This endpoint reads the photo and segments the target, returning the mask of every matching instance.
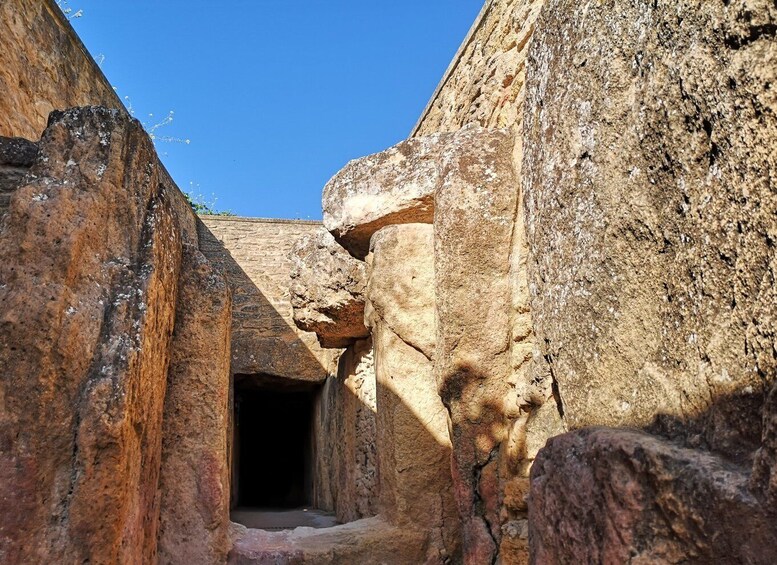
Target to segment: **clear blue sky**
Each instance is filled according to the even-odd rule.
[[[218,207],[244,216],[321,219],[320,196],[324,183],[350,159],[380,151],[407,137],[483,4],[483,0],[236,0],[229,2],[133,0],[69,0],[72,9],[83,9],[84,16],[71,22],[94,57],[104,56],[102,68],[121,96],[130,96],[137,118],[152,123],[162,120],[170,109],[175,111],[174,123],[157,133],[191,139],[190,145],[162,143],[157,148],[179,187],[188,191],[191,183],[209,201],[215,193]]]

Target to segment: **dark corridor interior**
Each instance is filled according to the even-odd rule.
[[[312,421],[314,392],[308,390],[302,391],[276,390],[252,386],[252,380],[236,380],[234,392],[234,418],[235,427],[233,464],[236,468],[232,478],[237,480],[235,506],[259,508],[291,508],[309,505],[311,501],[312,485]]]

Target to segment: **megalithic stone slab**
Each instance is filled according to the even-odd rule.
[[[322,347],[331,348],[342,348],[369,336],[369,331],[364,324],[364,294],[367,284],[365,263],[351,256],[326,229],[322,228],[313,234],[304,237],[295,244],[290,255],[291,263],[291,277],[290,294],[294,323],[302,330],[315,332]]]
[[[450,460],[450,442],[445,409],[437,393],[432,368],[434,325],[434,288],[433,229],[431,225],[410,224],[384,227],[373,236],[368,261],[370,272],[365,313],[373,334],[377,396],[377,452],[380,486],[380,513],[393,523],[425,532],[428,538],[426,563],[457,562],[460,546],[458,522],[453,496]]]
[[[533,320],[541,355],[551,363],[570,428],[595,425],[644,427],[726,453],[734,459],[748,462],[761,440],[761,406],[777,374],[774,339],[777,329],[775,281],[777,229],[777,117],[777,41],[774,30],[777,8],[773,2],[746,1],[718,2],[677,1],[637,2],[551,0],[539,18],[528,61],[523,174]]]
[[[772,510],[763,506],[749,490],[747,470],[708,452],[680,447],[675,443],[634,430],[606,428],[588,428],[553,437],[539,454],[532,469],[529,503],[531,563],[774,563],[777,559],[777,537]]]
[[[93,107],[53,113],[40,144],[41,156],[14,195],[0,233],[0,399],[0,507],[0,561],[7,563],[138,563],[156,560],[163,407],[173,331],[182,243],[181,218],[177,216],[175,200],[181,196],[159,163],[152,144],[140,123],[115,110]]]
[[[382,152],[351,161],[324,186],[322,203],[324,226],[335,236],[338,241],[356,257],[362,258],[368,253],[371,236],[382,227],[394,224],[421,223],[432,223],[434,211],[434,193],[439,179],[440,165],[440,154],[452,134],[436,134],[430,136],[406,140]]]

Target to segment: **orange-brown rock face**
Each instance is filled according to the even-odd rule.
[[[226,281],[194,246],[186,245],[184,249],[172,349],[172,357],[164,406],[162,463],[160,483],[161,502],[159,542],[159,562],[169,564],[224,564],[229,547],[229,484],[228,445],[229,415],[231,299]]]
[[[602,428],[589,428],[552,438],[540,453],[533,468],[530,515],[532,558],[535,563],[772,563],[777,560],[777,534],[774,511],[763,506],[749,490],[747,469],[700,450],[683,448],[669,441],[633,430]]]
[[[5,0],[0,5],[0,92],[4,93],[0,101],[0,135],[37,139],[43,130],[50,112],[56,109],[97,104],[117,109],[126,114],[123,104],[66,19],[54,0]]]
[[[14,192],[0,235],[0,365],[4,374],[0,384],[0,502],[0,560],[6,563],[53,562],[150,562],[155,559],[159,510],[159,474],[163,410],[181,256],[181,229],[176,220],[176,190],[158,163],[152,144],[138,123],[112,110],[90,108],[54,113],[40,144],[40,155],[22,186]]]
[[[517,535],[499,556],[505,564],[527,559],[525,515],[518,499],[505,507],[505,490],[512,491],[526,482],[526,424],[533,407],[539,407],[547,398],[540,387],[530,395],[528,363],[532,347],[527,295],[514,296],[514,278],[525,283],[525,267],[510,256],[519,252],[525,239],[521,224],[515,225],[519,196],[514,164],[515,139],[510,130],[489,130],[470,126],[454,134],[442,151],[441,180],[435,195],[434,249],[437,323],[434,371],[441,398],[450,413],[455,493],[464,530],[464,549],[466,563],[490,563],[498,553],[503,531]]]

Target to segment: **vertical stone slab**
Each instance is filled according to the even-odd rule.
[[[377,452],[376,441],[376,388],[373,360],[372,339],[358,340],[346,349],[340,359],[337,376],[328,378],[316,403],[316,446],[314,482],[314,503],[317,507],[334,511],[339,522],[347,522],[376,515],[378,504]]]
[[[173,211],[177,191],[157,161],[153,146],[139,123],[114,110],[92,107],[53,114],[40,144],[40,157],[30,171],[27,183],[14,192],[0,235],[0,401],[0,507],[14,510],[0,512],[0,561],[10,563],[136,563],[156,561],[163,404],[174,319],[181,248],[180,224]]]
[[[441,399],[450,413],[453,448],[454,487],[464,530],[465,562],[474,564],[491,562],[499,551],[503,528],[509,533],[522,533],[527,529],[513,520],[524,517],[520,493],[526,489],[527,467],[520,465],[526,457],[526,423],[533,408],[526,395],[530,386],[528,367],[532,349],[531,322],[525,285],[525,262],[519,256],[526,244],[522,223],[515,224],[519,193],[514,163],[515,139],[511,130],[491,130],[470,126],[457,133],[443,151],[441,181],[435,196],[434,248],[437,321],[437,337],[434,372]],[[526,559],[528,540],[513,539],[501,554],[502,560]],[[505,497],[514,499],[505,507]]]
[[[777,199],[772,171],[777,167],[777,101],[774,95],[777,44],[772,29],[777,7],[768,2],[580,2],[552,0],[540,17],[528,64],[523,176],[529,241],[533,313],[543,356],[550,360],[570,428],[596,425],[645,427],[721,451],[737,459],[747,459],[760,444],[761,420],[742,415],[758,413],[777,372],[773,346],[775,331],[775,244]]]
[[[365,317],[373,333],[377,387],[377,438],[381,513],[395,524],[428,532],[427,563],[441,563],[457,558],[459,550],[458,521],[453,500],[450,470],[450,445],[446,411],[437,394],[431,359],[434,353],[434,288],[433,227],[427,224],[408,224],[384,227],[373,235],[368,262],[370,269]]]
[[[547,360],[571,432],[545,446],[532,473],[530,536],[536,562],[599,561],[769,563],[774,562],[774,388],[777,377],[775,349],[777,198],[773,171],[777,170],[777,103],[774,86],[777,75],[776,5],[765,1],[595,1],[549,0],[539,19],[527,66],[523,175],[534,327],[541,356]],[[590,430],[597,425],[648,429],[653,435],[636,437],[625,430]]]
[[[162,461],[160,482],[161,500],[159,543],[159,564],[224,564],[229,548],[229,466],[227,449],[229,416],[231,297],[224,277],[214,269],[201,253],[191,246],[185,246],[184,251],[172,348],[172,357],[164,406]]]

